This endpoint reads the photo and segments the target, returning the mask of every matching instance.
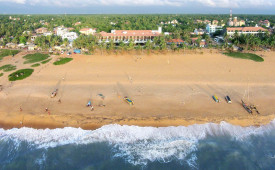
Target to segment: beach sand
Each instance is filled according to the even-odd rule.
[[[13,82],[8,81],[8,72],[0,78],[0,84],[4,86],[0,94],[0,127],[9,128],[26,126],[36,128],[79,127],[86,129],[95,129],[107,124],[113,124],[147,126],[185,126],[194,124],[227,122],[237,125],[246,126],[267,124],[275,118],[275,52],[255,52],[263,57],[265,61],[260,63],[248,60],[230,58],[214,50],[204,50],[197,53],[179,53],[131,55],[73,55],[74,60],[64,65],[56,66],[51,64],[61,56],[50,56],[54,58],[48,63],[36,68],[32,76],[24,80]],[[27,52],[22,52],[14,57],[7,57],[2,60],[0,65],[9,64],[15,64],[18,69],[29,68],[31,64],[26,66],[22,57]],[[248,114],[241,104],[241,99],[249,103],[256,105],[261,114]],[[123,99],[124,95],[135,101],[133,106],[128,105]],[[90,99],[95,108],[93,112],[86,105]],[[212,98],[215,93],[220,99],[221,103],[215,103]],[[50,98],[51,94],[57,87],[59,91],[55,98]],[[232,100],[232,104],[227,104],[224,98],[228,94]],[[97,94],[102,94],[106,97],[103,99]],[[44,112],[47,107],[50,112]],[[60,98],[61,103],[57,102]]]

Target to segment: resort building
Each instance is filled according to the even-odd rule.
[[[235,34],[236,31],[239,35],[244,34],[251,34],[256,35],[260,33],[264,33],[266,30],[267,32],[267,30],[261,27],[230,27],[226,29],[227,35],[232,36]]]
[[[81,22],[76,22],[74,25],[74,26],[81,25]]]
[[[62,27],[59,27],[55,28],[55,31],[57,36],[61,36],[63,40],[66,39],[68,39],[70,43],[74,41],[73,40],[77,39],[78,37],[77,33],[73,32],[69,32],[69,29],[61,26]]]
[[[99,42],[110,42],[112,39],[114,43],[124,42],[125,43],[129,43],[131,39],[134,43],[145,43],[149,40],[151,41],[155,38],[153,37],[160,36],[162,33],[162,28],[160,27],[159,26],[158,30],[111,30],[111,33],[101,32],[99,34]]]
[[[167,45],[172,45],[173,43],[178,46],[182,45],[183,43],[184,45],[184,41],[181,39],[172,39],[168,41],[167,40]]]
[[[219,21],[217,20],[213,20],[212,23],[212,25],[218,25],[219,23]]]
[[[205,30],[201,29],[195,29],[194,32],[191,32],[191,35],[203,35],[205,32]]]
[[[206,28],[206,32],[210,34],[214,33],[219,30],[223,30],[223,28],[224,27],[215,25],[207,24]]]
[[[39,28],[34,31],[38,34],[43,34],[49,31],[48,30],[48,29],[43,27],[41,28]]]
[[[259,25],[263,26],[263,25],[267,27],[270,27],[270,22],[267,20],[263,20],[265,21],[261,21],[260,20]]]
[[[80,31],[81,34],[90,35],[94,35],[96,33],[96,29],[90,28],[82,28]]]

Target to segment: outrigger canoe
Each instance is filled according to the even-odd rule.
[[[125,95],[124,100],[130,105],[134,105],[134,102],[126,96]]]
[[[219,100],[217,96],[215,95],[211,97],[213,98],[215,102],[219,103]]]
[[[241,102],[242,100],[242,105],[247,112],[251,114],[252,114],[252,110],[248,104],[246,104],[242,99]]]
[[[85,106],[90,107],[91,105],[91,101],[88,101],[87,105]]]
[[[58,89],[56,89],[56,90],[52,92],[51,97],[52,98],[53,98],[57,95]]]

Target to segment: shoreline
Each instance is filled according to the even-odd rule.
[[[266,124],[275,119],[275,81],[274,76],[275,52],[256,52],[265,58],[265,62],[259,63],[248,60],[230,58],[215,51],[211,53],[204,49],[202,54],[172,54],[143,56],[131,55],[109,55],[105,56],[97,55],[73,55],[73,61],[65,65],[57,66],[51,64],[59,57],[51,56],[52,60],[48,63],[36,68],[33,74],[26,79],[10,83],[7,79],[7,72],[0,80],[0,84],[4,86],[0,94],[0,127],[7,129],[23,126],[42,129],[51,128],[73,127],[87,129],[96,129],[109,124],[131,125],[160,127],[175,126],[188,126],[193,124],[216,123],[223,121],[236,125],[245,126],[258,126]],[[23,58],[24,51],[13,57],[7,57],[2,60],[2,64],[15,64],[17,69],[28,68],[32,64],[26,65]],[[241,105],[241,99],[250,104],[255,104],[260,112],[260,115],[249,115]],[[123,99],[124,95],[129,97],[135,102],[134,106],[129,106]],[[219,104],[215,103],[211,97],[215,94],[222,100]],[[96,110],[91,110],[85,106],[90,99]],[[50,93],[57,88],[59,92],[55,98],[50,98]],[[230,96],[233,103],[228,105],[224,99],[226,95]],[[101,99],[97,94],[103,94],[106,99]],[[49,107],[50,115],[44,111]],[[63,103],[58,103],[59,98]],[[23,111],[18,111],[21,106]],[[99,107],[103,104],[107,107]]]
[[[18,123],[17,118],[13,117],[6,118],[5,117],[6,121],[0,121],[0,127],[6,130],[16,128],[22,128],[24,127],[38,129],[52,129],[70,127],[76,128],[80,128],[84,130],[95,130],[103,126],[113,124],[133,126],[148,127],[161,127],[184,126],[186,127],[192,125],[212,123],[216,124],[220,124],[221,122],[225,122],[234,125],[244,127],[254,126],[257,127],[268,124],[275,119],[275,115],[269,115],[265,116],[257,115],[252,115],[242,117],[226,118],[227,119],[217,118],[218,117],[212,119],[206,118],[200,117],[202,118],[189,118],[185,119],[179,118],[170,118],[169,116],[162,118],[152,117],[146,118],[126,117],[128,118],[110,117],[96,117],[90,120],[91,123],[84,124],[80,126],[76,124],[70,124],[64,125],[57,117],[56,121],[53,121],[57,115],[40,116],[26,115],[28,119],[22,124]]]

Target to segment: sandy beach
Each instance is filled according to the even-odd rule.
[[[20,81],[9,82],[7,77],[9,73],[5,73],[0,79],[0,84],[4,86],[0,94],[0,127],[9,128],[26,126],[36,128],[79,127],[86,129],[95,129],[107,124],[113,124],[147,126],[184,126],[211,122],[216,123],[223,121],[242,126],[259,125],[266,124],[275,118],[275,52],[255,52],[263,57],[265,61],[260,63],[248,60],[230,58],[216,51],[203,50],[203,53],[175,53],[143,55],[73,55],[74,60],[64,65],[56,66],[52,64],[59,56],[51,56],[52,60],[48,63],[36,68],[32,76]],[[1,65],[10,64],[16,65],[17,69],[30,68],[30,65],[23,64],[24,51],[13,57],[7,57],[0,61]],[[256,105],[261,114],[250,115],[241,105],[241,98],[250,103]],[[130,97],[134,102],[133,106],[128,105],[123,99],[124,95]],[[90,99],[94,107],[94,112],[85,106]],[[59,92],[55,98],[50,98],[51,92],[58,88]],[[221,103],[215,103],[212,98],[215,93],[220,99]],[[232,104],[227,104],[224,98],[228,94],[232,100]],[[105,98],[101,98],[98,94],[103,94]],[[44,112],[47,107],[50,112]],[[61,103],[57,102],[60,98]]]

